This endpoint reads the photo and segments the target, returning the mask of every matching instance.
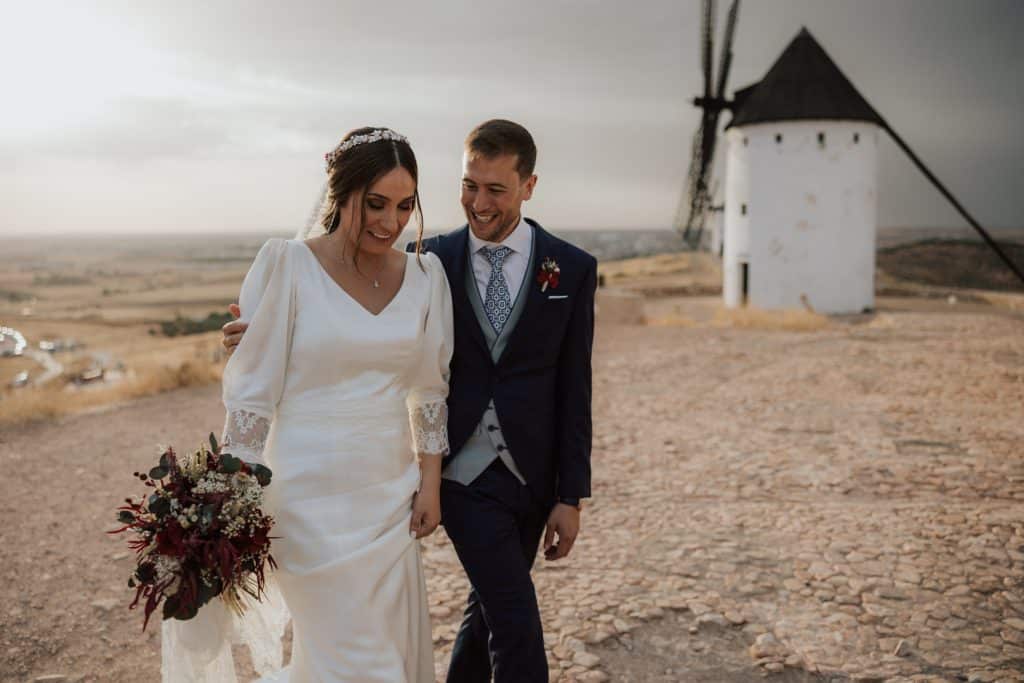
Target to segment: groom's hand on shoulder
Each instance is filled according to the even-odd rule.
[[[233,303],[229,305],[229,311],[237,319],[229,322],[222,326],[222,344],[227,351],[229,356],[234,351],[249,324],[237,320],[240,316],[240,309],[237,304]]]

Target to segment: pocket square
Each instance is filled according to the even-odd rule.
[[[548,298],[550,300],[555,300],[564,299],[568,298],[568,295],[549,295]]]

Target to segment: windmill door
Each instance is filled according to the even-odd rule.
[[[740,262],[741,287],[740,292],[740,304],[745,307],[748,303],[749,291],[749,262]]]

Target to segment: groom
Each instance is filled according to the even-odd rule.
[[[484,683],[493,675],[496,683],[548,681],[539,610],[530,572],[543,533],[545,559],[558,560],[569,554],[580,527],[580,498],[590,496],[591,407],[591,357],[596,266],[595,258],[546,232],[537,222],[521,217],[522,202],[529,200],[537,183],[535,143],[526,128],[507,120],[491,120],[477,126],[467,137],[464,150],[461,201],[469,225],[423,242],[423,249],[437,254],[446,269],[454,306],[455,347],[451,363],[448,428],[451,454],[443,464],[441,496],[442,522],[472,585],[464,618],[456,638],[447,679],[449,683]]]
[[[453,649],[447,683],[529,683],[549,680],[540,616],[530,572],[542,535],[545,559],[555,561],[568,555],[580,530],[580,499],[590,496],[591,406],[591,362],[596,266],[594,257],[545,231],[538,223],[522,217],[522,203],[530,199],[537,181],[534,169],[537,149],[528,130],[508,120],[490,120],[474,128],[465,140],[461,201],[469,225],[423,242],[423,249],[437,255],[446,269],[454,306],[455,347],[451,362],[448,429],[451,453],[443,462],[441,497],[442,522],[473,587]],[[226,336],[244,329],[239,322],[225,326],[226,346],[234,340]]]

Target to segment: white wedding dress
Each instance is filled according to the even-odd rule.
[[[364,309],[328,275],[303,241],[274,239],[265,243],[244,281],[239,302],[249,328],[224,370],[223,397],[228,414],[224,435],[225,449],[245,460],[263,462],[273,470],[272,482],[265,490],[265,510],[276,518],[271,549],[279,569],[271,572],[267,600],[251,604],[242,618],[230,614],[219,599],[211,602],[191,621],[163,621],[163,683],[236,681],[230,644],[247,643],[263,682],[326,683],[336,682],[425,683],[435,681],[430,624],[418,542],[410,537],[411,501],[421,478],[414,453],[447,453],[447,382],[453,335],[450,293],[442,265],[435,255],[408,255],[403,283],[391,302],[377,316]],[[294,628],[290,666],[282,669],[282,637],[289,615]]]

